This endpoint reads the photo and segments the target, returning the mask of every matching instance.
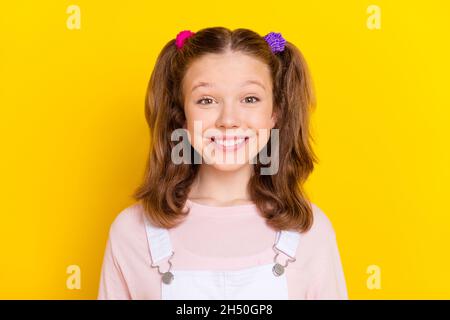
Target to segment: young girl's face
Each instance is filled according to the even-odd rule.
[[[250,162],[266,144],[270,136],[270,130],[275,126],[276,118],[272,114],[273,110],[272,83],[269,67],[261,61],[244,53],[229,51],[223,54],[208,54],[195,60],[189,67],[183,80],[184,106],[186,121],[184,128],[188,130],[190,143],[202,157],[202,162],[211,165],[221,170],[235,170],[252,162]]]

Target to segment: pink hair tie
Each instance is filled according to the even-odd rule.
[[[196,33],[189,31],[191,30],[184,30],[180,32],[179,32],[176,37],[176,45],[178,49],[181,49],[183,47],[185,40],[189,38],[190,37]]]

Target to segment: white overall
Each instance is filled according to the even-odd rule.
[[[295,255],[301,234],[295,231],[282,230],[277,232],[273,247],[275,254],[273,263],[237,270],[171,270],[172,264],[169,259],[174,256],[168,230],[164,228],[158,228],[152,225],[144,214],[152,268],[158,268],[158,272],[162,275],[161,288],[161,300],[253,300],[288,300],[288,291],[286,275],[284,268],[291,262],[295,262]],[[170,266],[168,271],[162,273],[157,263],[170,256],[168,261]],[[284,265],[277,263],[276,259],[280,251],[289,257]]]

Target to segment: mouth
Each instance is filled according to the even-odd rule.
[[[212,143],[214,143],[215,148],[216,148],[223,151],[235,151],[239,149],[245,145],[248,142],[249,138],[248,136],[230,136],[226,137],[211,137],[210,139]]]

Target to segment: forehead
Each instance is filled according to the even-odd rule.
[[[271,86],[271,77],[270,70],[267,64],[256,58],[240,52],[227,51],[226,53],[218,54],[207,54],[193,61],[187,70],[183,80],[183,88],[187,93],[191,93],[192,89],[196,87],[200,84],[209,84],[204,86],[208,87],[225,88],[238,88],[243,85],[249,85],[259,86],[255,83],[260,82],[267,91]]]

